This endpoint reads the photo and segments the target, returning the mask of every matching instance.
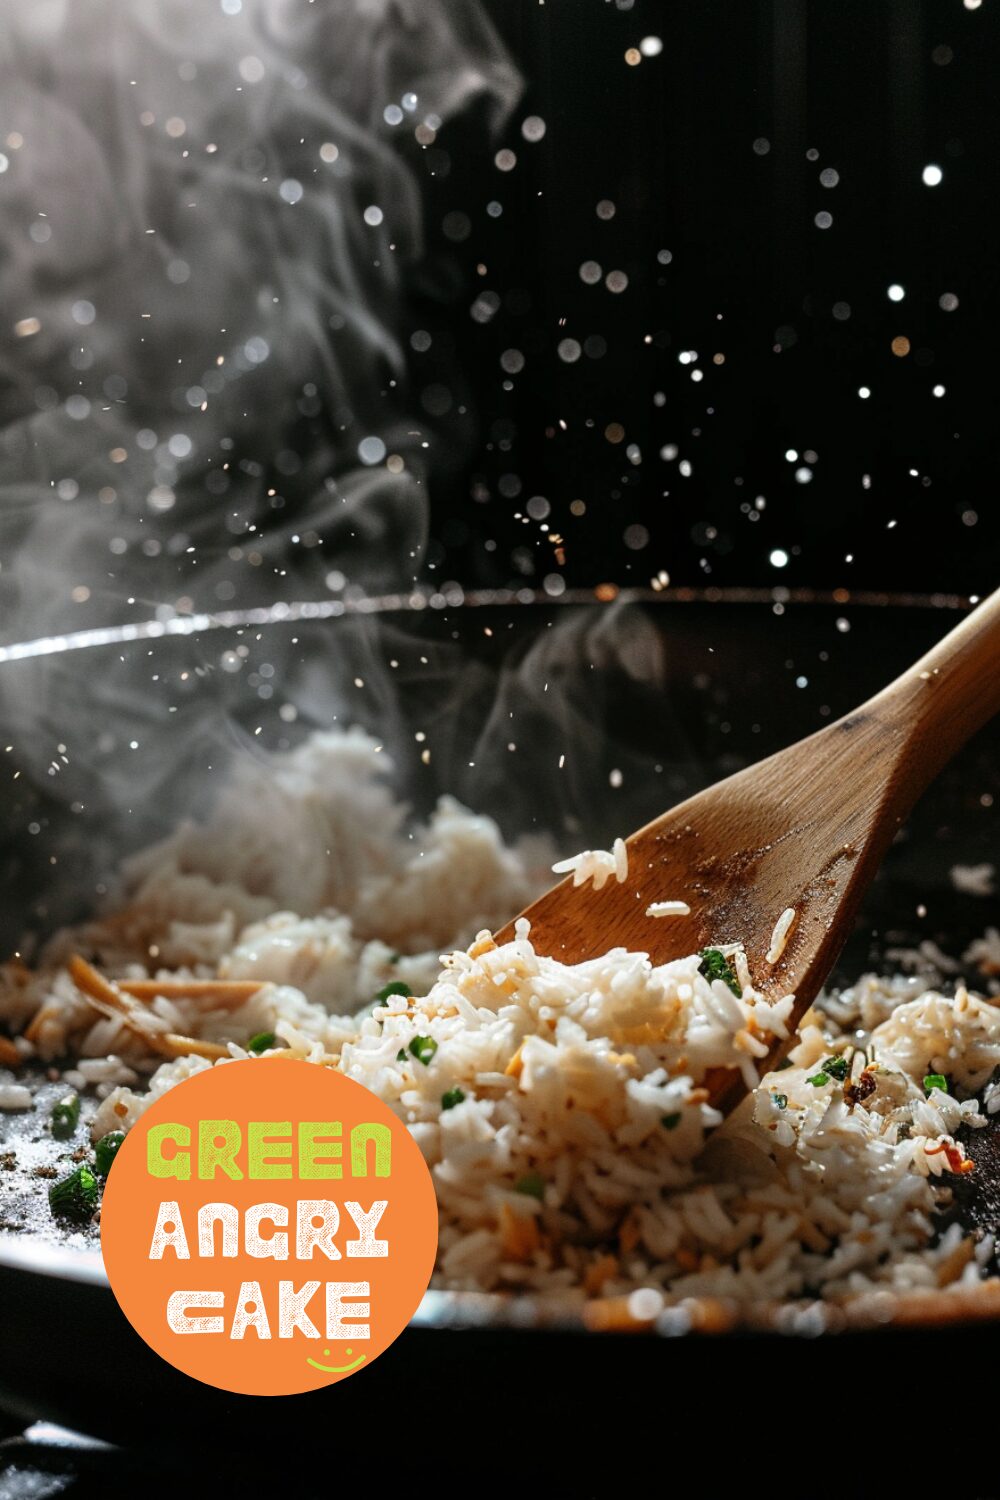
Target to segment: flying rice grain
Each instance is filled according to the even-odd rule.
[[[595,891],[600,891],[612,876],[620,883],[625,883],[628,873],[628,854],[624,841],[617,837],[611,851],[601,850],[586,850],[554,864],[551,869],[557,874],[573,874],[573,887],[578,887],[590,880]]]
[[[769,948],[765,956],[766,962],[772,965],[776,964],[782,955],[786,946],[789,935],[797,917],[796,908],[789,907],[783,911],[775,925],[772,933]]]
[[[686,902],[679,900],[665,900],[652,903],[646,908],[646,916],[653,918],[662,918],[675,915],[684,916],[690,915],[691,908]]]

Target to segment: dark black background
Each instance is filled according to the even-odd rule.
[[[663,568],[676,584],[733,583],[985,592],[998,582],[994,461],[997,278],[995,220],[1000,25],[992,0],[972,10],[957,0],[491,0],[491,14],[527,77],[527,93],[499,141],[467,122],[447,126],[423,158],[430,248],[413,301],[413,328],[432,332],[431,349],[411,354],[416,388],[439,423],[432,506],[434,574],[473,583],[647,582]],[[579,278],[584,260],[628,274],[628,289],[617,295]],[[556,350],[562,338],[604,340],[604,355],[565,363]],[[649,35],[661,38],[663,51],[630,67],[625,53]],[[468,389],[434,389],[457,351]],[[545,119],[544,139],[529,143],[520,127],[528,114]],[[485,291],[499,307],[485,324],[469,313]],[[506,375],[499,360],[511,348],[524,354],[523,371]],[[552,507],[543,522],[521,519],[538,495]],[[498,171],[493,154],[503,145],[517,153],[513,171]],[[646,545],[629,547],[624,533],[638,524],[649,534]],[[944,169],[939,187],[922,183],[926,163]],[[615,203],[613,219],[597,216],[599,200]],[[819,174],[832,166],[840,181],[824,188]],[[893,355],[893,339],[909,339],[909,353]],[[889,301],[889,284],[904,286],[904,300]],[[784,568],[770,561],[775,548],[789,554]],[[550,532],[564,538],[561,566]]]

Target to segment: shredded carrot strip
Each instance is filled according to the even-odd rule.
[[[46,1004],[39,1009],[22,1033],[27,1040],[34,1043],[37,1039],[46,1021],[55,1015],[54,1008]]]
[[[150,1001],[158,997],[169,999],[186,999],[212,1001],[217,1005],[226,1008],[236,1008],[255,995],[263,987],[264,981],[190,980],[152,980],[119,981],[118,988],[125,994],[142,1001]]]
[[[218,1043],[189,1037],[174,1033],[157,1036],[155,1041],[156,1049],[171,1057],[181,1057],[191,1055],[197,1055],[207,1059],[214,1060],[230,1056],[228,1047]]]
[[[143,1020],[143,1013],[141,1007],[124,994],[121,989],[98,972],[95,968],[79,955],[72,955],[67,967],[74,984],[86,996],[114,1012],[124,1016],[144,1037],[152,1036]]]
[[[68,965],[68,970],[77,988],[95,1004],[95,1008],[122,1016],[125,1022],[146,1044],[151,1050],[168,1057],[175,1058],[195,1054],[212,1060],[229,1056],[228,1048],[220,1044],[187,1037],[174,1033],[161,1033],[148,1029],[142,1007],[118,986],[107,979],[79,955],[72,955]]]
[[[974,1257],[975,1245],[971,1236],[961,1241],[944,1259],[939,1266],[937,1272],[937,1286],[942,1288],[951,1284],[960,1277],[964,1268]]]
[[[637,1246],[641,1237],[641,1232],[637,1217],[633,1211],[629,1209],[619,1227],[618,1236],[619,1248],[622,1254],[630,1254]]]
[[[509,1259],[521,1262],[529,1261],[540,1245],[540,1235],[538,1225],[534,1216],[523,1216],[514,1212],[505,1202],[501,1207],[500,1221],[501,1243],[504,1255]]]
[[[519,1079],[523,1070],[522,1052],[524,1044],[520,1044],[508,1063],[504,1071],[506,1076],[514,1077]]]
[[[958,1146],[943,1142],[932,1148],[924,1148],[926,1156],[933,1156],[944,1153],[950,1169],[953,1173],[960,1175],[967,1174],[975,1170],[975,1164],[971,1159],[963,1158]]]
[[[614,1331],[619,1332],[638,1331],[649,1327],[649,1321],[640,1321],[633,1316],[629,1309],[629,1300],[626,1296],[586,1302],[582,1314],[586,1326],[593,1331],[602,1332]]]
[[[608,1254],[602,1256],[588,1267],[584,1275],[583,1281],[584,1289],[589,1296],[599,1296],[603,1290],[605,1283],[616,1275],[618,1270],[618,1262],[615,1256]]]

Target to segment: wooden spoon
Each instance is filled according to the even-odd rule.
[[[531,941],[538,951],[575,964],[618,947],[647,952],[655,965],[725,942],[743,942],[754,984],[770,1000],[792,992],[797,997],[789,1028],[791,1034],[828,977],[886,849],[923,790],[966,740],[1000,709],[1000,590],[996,591],[910,669],[856,711],[782,751],[706,789],[628,837],[628,879],[622,884],[613,878],[598,892],[565,879],[521,914],[531,921]],[[718,1068],[704,1080],[715,1107],[730,1110],[746,1091],[738,1071]],[[776,922],[791,907],[796,917],[780,959],[766,960]],[[691,915],[649,918],[647,906],[666,899],[687,902]],[[773,1068],[794,1042],[778,1042],[758,1068]],[[501,943],[514,937],[512,922],[496,936]]]

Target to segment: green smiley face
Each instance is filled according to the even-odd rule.
[[[367,1356],[363,1354],[349,1364],[338,1367],[321,1364],[311,1358],[307,1358],[307,1364],[316,1369],[325,1373],[347,1373],[357,1368],[364,1362]],[[328,1348],[323,1350],[324,1357],[329,1357],[331,1352]],[[354,1352],[348,1347],[345,1352],[348,1357]]]

